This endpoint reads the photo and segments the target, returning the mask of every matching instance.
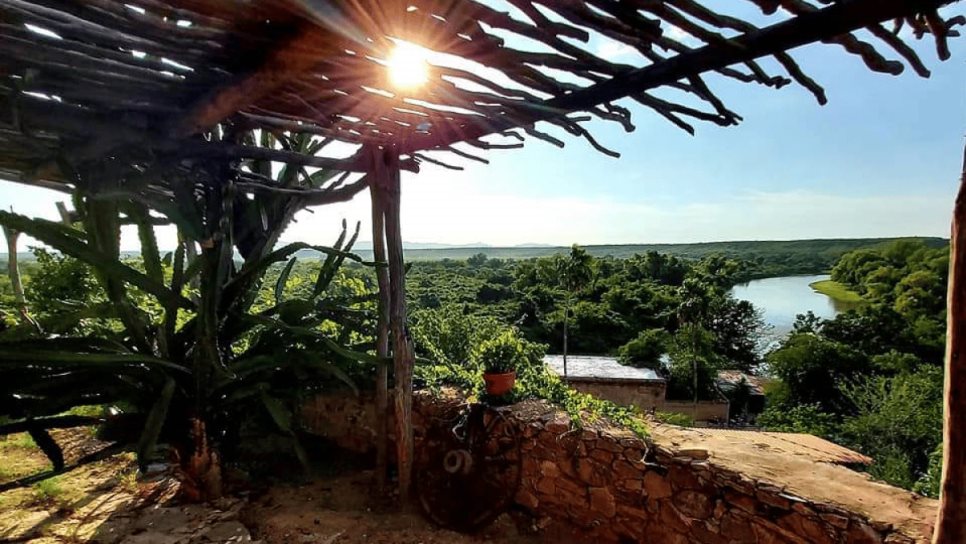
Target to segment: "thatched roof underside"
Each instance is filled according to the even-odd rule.
[[[224,159],[246,177],[245,159],[263,159],[348,171],[364,171],[366,164],[354,156],[344,160],[307,156],[278,142],[266,148],[230,135],[255,128],[274,133],[311,133],[324,140],[397,147],[410,170],[422,159],[449,162],[457,156],[425,153],[440,150],[478,161],[470,148],[517,147],[530,137],[563,146],[552,125],[612,155],[585,127],[593,117],[633,130],[630,102],[655,111],[679,127],[692,132],[695,120],[729,126],[742,119],[717,97],[706,78],[710,72],[743,82],[777,88],[793,83],[804,86],[823,104],[824,89],[804,72],[786,51],[802,44],[824,40],[860,57],[870,69],[896,75],[908,67],[924,77],[930,73],[905,39],[932,36],[940,59],[949,56],[946,41],[966,19],[938,11],[946,1],[926,0],[732,0],[760,10],[772,24],[764,27],[714,11],[697,0],[507,0],[349,0],[2,0],[0,8],[0,178],[56,188],[73,181],[64,173],[135,147],[143,171],[156,161],[182,162],[191,158]],[[408,93],[391,87],[383,64],[399,39],[433,50],[429,83]],[[600,56],[590,43],[604,38],[634,52],[634,62],[620,62]],[[321,195],[345,180],[337,177],[330,185],[310,188]]]

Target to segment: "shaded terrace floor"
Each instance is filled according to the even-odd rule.
[[[108,544],[186,544],[219,542],[311,543],[324,544],[466,544],[480,542],[520,544],[536,541],[531,537],[523,536],[510,516],[504,516],[482,534],[471,537],[433,527],[419,515],[387,512],[375,506],[369,493],[372,471],[327,467],[321,469],[329,473],[304,484],[278,484],[257,492],[246,492],[209,504],[180,504],[173,500],[179,484],[166,472],[139,482],[134,477],[136,469],[132,454],[122,453],[80,467],[55,478],[52,486],[31,486],[0,492],[0,542],[43,544],[103,543]],[[3,449],[5,466],[16,464],[21,476],[43,470],[47,463],[39,450],[9,444]],[[86,429],[71,431],[74,436],[65,449],[69,459],[94,442]],[[15,435],[9,442],[23,441],[23,435]],[[63,431],[56,433],[61,441],[68,437]]]

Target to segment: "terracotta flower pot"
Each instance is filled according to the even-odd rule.
[[[509,392],[514,386],[516,378],[516,371],[511,371],[504,373],[484,373],[483,377],[484,379],[487,394],[495,396],[500,396]]]

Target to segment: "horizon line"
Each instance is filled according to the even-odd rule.
[[[901,236],[838,237],[822,238],[767,239],[721,240],[693,242],[646,242],[624,243],[599,243],[587,244],[575,243],[567,245],[563,245],[535,242],[526,244],[508,245],[488,245],[484,242],[477,242],[483,245],[453,243],[404,241],[402,246],[411,245],[437,245],[442,247],[428,248],[408,248],[412,251],[437,251],[478,249],[483,250],[516,249],[566,249],[574,245],[585,248],[604,247],[651,246],[674,246],[742,243],[771,243],[825,241],[883,240],[924,239],[942,240],[947,241],[951,239],[946,236],[922,235],[905,235]],[[359,240],[356,245],[363,244],[371,244],[372,240]],[[140,249],[121,249],[126,253],[135,252],[139,253]],[[163,252],[171,252],[173,248],[158,249]],[[0,251],[0,255],[9,255],[8,251]],[[358,251],[371,251],[371,248],[363,248]],[[28,249],[17,254],[31,253]],[[279,242],[278,246],[287,245]]]

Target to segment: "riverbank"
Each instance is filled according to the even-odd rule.
[[[825,295],[837,301],[848,303],[861,303],[865,301],[860,294],[850,289],[844,284],[829,279],[812,282],[808,285],[817,292]]]

